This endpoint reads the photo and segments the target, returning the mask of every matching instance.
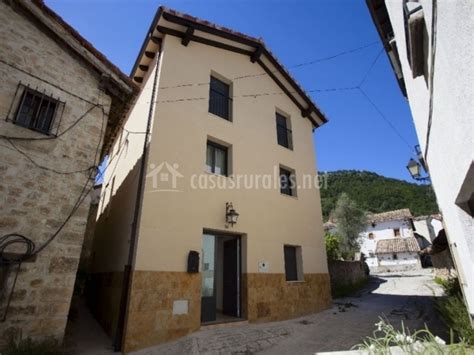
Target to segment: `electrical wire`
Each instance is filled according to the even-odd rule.
[[[53,234],[44,242],[41,246],[37,247],[33,240],[18,233],[10,233],[1,237],[0,240],[0,267],[8,267],[15,264],[18,265],[10,292],[5,310],[1,321],[4,322],[7,316],[11,300],[15,289],[18,276],[22,263],[27,260],[38,254],[48,246],[60,233],[74,215],[92,189],[94,185],[88,186],[91,183],[94,172],[91,168],[80,193],[68,215]],[[97,166],[97,160],[99,156],[102,143],[102,138],[105,128],[105,112],[103,111],[100,134],[94,156],[94,166]],[[7,250],[11,247],[16,245],[18,247],[24,246],[23,252],[18,254],[13,254],[13,257],[8,254]]]
[[[379,43],[379,41],[375,41],[349,50],[343,51],[330,56],[319,58],[314,60],[293,65],[286,68],[290,69],[294,69],[327,61],[349,54],[360,51],[375,45]],[[210,81],[206,82],[192,83],[187,83],[179,84],[172,86],[167,86],[159,87],[159,90],[163,90],[179,88],[185,87],[200,86],[210,85]],[[237,76],[231,79],[233,81],[263,76],[268,75],[268,72],[262,72],[260,73]],[[276,70],[269,72],[273,74],[279,71]]]
[[[102,105],[94,104],[87,110],[82,114],[80,115],[78,119],[71,124],[71,125],[57,135],[42,137],[20,137],[0,135],[0,138],[8,139],[12,140],[33,141],[40,141],[56,139],[60,137],[65,134],[73,128],[89,114],[94,108],[99,107],[102,109],[102,113],[106,115],[105,110],[104,110]]]
[[[97,103],[95,103],[80,96],[55,84],[50,81],[40,77],[25,70],[20,68],[17,66],[6,61],[2,59],[0,59],[0,63],[2,63],[27,75],[50,85],[61,91],[62,91],[78,99],[93,105],[97,105]]]

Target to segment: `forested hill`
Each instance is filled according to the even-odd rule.
[[[327,188],[322,187],[321,192],[322,207],[324,220],[327,220],[330,213],[334,208],[339,195],[344,192],[362,208],[369,212],[376,213],[384,212],[404,208],[409,208],[414,216],[438,213],[438,208],[432,188],[428,185],[420,185],[378,175],[375,173],[366,171],[344,170],[331,172],[321,173],[321,175],[327,174]]]

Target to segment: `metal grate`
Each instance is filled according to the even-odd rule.
[[[58,98],[54,98],[52,94],[48,95],[45,90],[41,93],[38,88],[34,89],[20,82],[17,87],[7,115],[6,120],[29,129],[48,135],[57,136],[62,117],[64,110],[65,103]]]

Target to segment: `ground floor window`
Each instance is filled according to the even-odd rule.
[[[301,247],[297,246],[293,246],[285,245],[284,247],[284,251],[285,271],[286,281],[302,281],[303,277],[302,266]]]

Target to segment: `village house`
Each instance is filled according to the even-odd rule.
[[[0,346],[9,340],[32,339],[56,338],[61,342],[65,330],[85,229],[94,174],[102,152],[107,150],[127,107],[137,91],[135,84],[41,1],[16,0],[0,2],[0,131],[1,154],[0,159]]]
[[[432,242],[437,237],[439,232],[444,228],[443,225],[442,218],[440,214],[430,215],[418,216],[413,218],[414,226],[416,232],[424,237],[427,241]]]
[[[418,255],[420,248],[417,241],[414,236],[414,231],[413,218],[409,209],[401,209],[382,213],[368,215],[366,228],[360,235],[360,251],[364,254],[367,264],[372,271],[396,270],[415,269],[421,267],[420,259]]]
[[[116,350],[131,351],[178,338],[209,324],[231,321],[261,322],[286,319],[326,309],[331,305],[330,286],[323,236],[323,227],[319,192],[317,188],[300,188],[304,176],[316,177],[313,131],[326,122],[326,118],[277,60],[262,41],[165,8],[160,8],[146,36],[131,75],[141,89],[137,102],[129,113],[121,135],[116,138],[110,154],[121,157],[105,172],[92,256],[91,281],[87,289],[89,304],[106,331],[114,339]],[[272,186],[237,187],[241,176],[269,177],[277,184]],[[297,184],[287,183],[295,178]]]
[[[474,140],[474,105],[474,69],[472,62],[474,47],[472,40],[474,9],[471,1],[440,1],[432,0],[402,1],[366,0],[376,28],[383,43],[401,90],[408,100],[420,145],[418,161],[411,160],[409,166],[414,177],[420,179],[424,177],[420,171],[421,165],[429,175],[443,219],[445,229],[458,274],[465,301],[474,325],[474,160],[473,144]]]

